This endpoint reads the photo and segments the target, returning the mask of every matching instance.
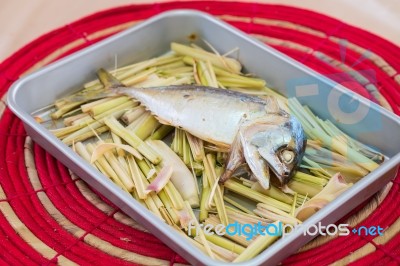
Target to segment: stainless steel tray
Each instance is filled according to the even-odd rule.
[[[78,88],[82,83],[95,79],[95,72],[99,67],[112,68],[117,55],[118,65],[122,65],[160,55],[167,51],[171,41],[186,43],[193,34],[209,41],[221,54],[236,47],[240,48],[239,59],[248,71],[268,81],[269,85],[290,96],[297,96],[300,102],[309,106],[320,117],[342,122],[336,124],[347,133],[368,145],[373,146],[389,158],[384,164],[357,183],[304,223],[305,227],[320,222],[325,225],[336,221],[385,185],[396,174],[400,158],[400,123],[398,117],[363,98],[356,98],[357,105],[356,111],[339,105],[340,99],[349,100],[354,96],[349,90],[320,75],[298,62],[269,47],[227,24],[204,13],[188,10],[179,10],[164,13],[67,57],[15,82],[8,95],[9,108],[23,121],[27,132],[34,140],[86,181],[90,185],[104,195],[129,215],[147,228],[156,236],[193,264],[216,265],[228,265],[213,260],[204,254],[138,203],[129,195],[123,192],[114,184],[55,137],[45,128],[32,118],[31,113],[52,103],[57,99]],[[276,264],[316,236],[303,235],[302,231],[297,231],[279,240],[255,258],[240,265]],[[357,116],[350,114],[357,111]]]

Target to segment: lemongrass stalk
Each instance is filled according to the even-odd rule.
[[[95,101],[84,104],[80,106],[82,112],[84,113],[88,113],[92,107],[96,106],[96,105],[104,103],[114,98],[110,98],[108,97],[106,98],[100,99]]]
[[[187,132],[185,132],[191,151],[193,158],[196,162],[201,162],[205,156],[204,149],[203,140],[200,139],[194,136]]]
[[[222,77],[217,77],[219,83],[226,87],[230,87],[249,88],[263,88],[265,85],[265,81],[260,79],[248,78],[244,79],[242,78],[224,77],[220,76]]]
[[[95,163],[95,165],[100,165],[99,170],[103,169],[103,174],[107,176],[119,186],[124,190],[128,192],[128,190],[124,185],[117,174],[106,159],[107,158],[101,157]],[[86,148],[90,155],[91,154],[92,154],[94,150],[94,146],[92,143],[88,143],[86,146]]]
[[[131,177],[121,165],[118,160],[112,152],[108,152],[104,153],[104,156],[114,170],[117,175],[127,189],[128,191],[132,191],[134,189],[135,185]]]
[[[121,120],[127,125],[131,124],[131,123],[137,119],[146,111],[144,107],[142,106],[138,106],[134,108],[128,111],[127,111],[122,115]]]
[[[225,188],[245,197],[253,201],[265,203],[280,209],[284,211],[288,212],[291,210],[291,206],[288,204],[265,195],[259,192],[253,190],[231,179],[227,180],[224,184]]]
[[[183,74],[192,74],[192,67],[190,67],[185,65],[182,67],[180,67],[172,69],[168,69],[158,70],[157,73],[162,75],[169,76],[179,77]]]
[[[213,199],[215,203],[217,210],[219,216],[223,225],[227,226],[228,224],[228,218],[226,213],[225,206],[223,198],[223,188],[218,184],[219,178],[216,174],[215,171],[215,159],[211,154],[207,154],[204,161],[204,166],[207,178],[208,178],[208,183],[211,189],[211,192],[209,198],[209,203]]]
[[[101,127],[91,130],[81,134],[76,137],[72,139],[67,140],[63,139],[62,142],[69,146],[73,144],[74,142],[83,141],[87,140],[88,139],[97,135],[99,135],[108,131],[109,131],[109,128],[106,126],[101,126]]]
[[[210,246],[209,246],[204,233],[203,230],[197,230],[198,233],[202,243],[207,252],[207,253],[211,258],[215,258],[213,253],[211,250]],[[189,214],[196,227],[196,228],[200,228],[199,222],[197,221],[196,216],[195,216],[191,207],[191,204],[187,201],[185,201],[185,209]]]
[[[149,117],[137,126],[133,131],[133,133],[137,135],[140,139],[144,140],[146,139],[161,126],[161,125],[158,121],[154,116],[149,116]]]
[[[134,183],[136,192],[137,192],[139,198],[142,199],[146,199],[147,197],[146,189],[146,185],[140,175],[140,171],[138,166],[135,160],[132,156],[128,156],[127,158],[129,170],[130,170],[130,175]]]
[[[208,235],[209,234],[205,235],[206,239],[214,244],[224,248],[237,254],[241,254],[245,249],[244,247],[224,237],[222,237],[216,234]]]
[[[315,176],[309,175],[305,173],[297,171],[293,177],[293,181],[294,180],[305,183],[309,183],[321,186],[325,186],[326,185],[328,181],[326,179],[317,177]]]
[[[70,111],[84,103],[84,101],[79,101],[77,102],[73,102],[67,103],[61,106],[58,110],[51,114],[51,118],[54,119],[58,119],[64,114]]]
[[[71,134],[67,135],[69,136],[61,137],[63,142],[66,143],[72,143],[72,141],[79,137],[79,136],[97,129],[104,126],[104,123],[101,121],[96,121],[92,123],[88,123],[85,125],[82,124],[78,125],[80,128]]]
[[[186,66],[183,61],[179,60],[178,61],[169,63],[167,64],[161,65],[163,66],[158,66],[157,69],[159,71],[171,71],[171,72],[176,70],[180,68],[186,68]]]
[[[78,107],[68,112],[63,114],[63,115],[60,117],[64,119],[69,117],[77,115],[82,113],[81,109]]]
[[[104,119],[104,123],[110,128],[110,130],[123,139],[129,144],[136,149],[145,157],[155,164],[158,164],[161,160],[160,156],[151,148],[144,142],[132,132],[123,127],[114,117],[108,117]]]
[[[293,200],[293,198],[292,196],[285,193],[280,189],[274,186],[275,185],[270,185],[270,188],[268,189],[264,189],[258,182],[254,182],[252,186],[251,187],[253,190],[261,193],[275,199],[288,204],[292,204]]]
[[[208,70],[204,61],[197,61],[196,64],[197,64],[196,66],[197,74],[202,85],[207,86],[212,86],[212,80]]]
[[[138,118],[134,120],[129,124],[128,125],[126,128],[130,130],[133,130],[140,124],[151,116],[151,113],[147,111],[143,113],[142,113]]]
[[[237,60],[230,58],[220,56],[203,50],[199,50],[194,48],[173,42],[171,45],[171,49],[178,54],[192,57],[196,59],[206,61],[208,60],[214,65],[234,73],[240,73],[241,68],[241,64]]]
[[[207,240],[208,245],[209,245],[212,250],[214,254],[220,256],[223,260],[221,261],[226,262],[230,262],[234,260],[239,255],[235,253],[222,247],[215,244]],[[201,243],[201,241],[200,237],[195,237],[194,239],[199,242]],[[206,237],[207,239],[207,236]]]
[[[182,158],[184,163],[188,166],[190,166],[191,158],[192,157],[190,148],[185,131],[182,131],[182,149],[183,153]]]
[[[189,242],[200,250],[206,255],[207,255],[207,252],[202,244],[203,243],[201,243],[197,241],[192,238],[191,238],[186,234],[181,231],[182,230],[177,230],[177,232],[187,239]],[[225,259],[221,257],[217,254],[214,254],[215,259],[221,261],[225,261]]]
[[[292,180],[288,183],[288,187],[294,191],[304,195],[308,194],[311,198],[312,197],[319,193],[323,188],[322,186],[315,185],[308,183],[307,184],[305,183],[294,180]]]
[[[79,119],[86,117],[90,117],[89,115],[84,113],[79,113],[81,114],[78,114],[74,116],[72,116],[65,118],[63,122],[65,126],[71,126],[73,122]]]
[[[268,247],[273,243],[280,237],[278,236],[272,236],[265,232],[265,235],[260,235],[253,241],[250,244],[233,262],[241,262],[249,260],[255,257],[256,256]],[[278,228],[280,223],[277,222],[273,223],[276,227],[277,228]]]
[[[106,111],[98,115],[94,116],[95,121],[96,120],[99,120],[108,116],[112,115],[118,119],[119,118],[128,110],[133,108],[137,106],[138,104],[138,103],[131,101],[129,101]],[[118,115],[118,116],[116,115],[117,113]]]
[[[296,208],[296,204],[298,199],[298,194],[296,191],[294,194],[292,208],[290,212],[290,215],[294,217]]]
[[[223,198],[226,202],[237,208],[242,211],[249,214],[254,214],[253,212],[242,205],[236,201],[225,195]]]
[[[58,99],[54,102],[54,106],[58,109],[59,109],[63,106],[68,103],[71,103],[65,99],[61,98],[63,99]]]
[[[90,108],[89,111],[92,116],[96,116],[104,112],[114,108],[131,100],[130,99],[130,98],[126,96],[123,96],[119,97],[113,98],[108,101],[101,103],[98,104]]]
[[[149,140],[161,140],[169,134],[174,128],[174,127],[167,125],[162,125],[147,138]]]
[[[201,195],[200,207],[199,220],[201,222],[203,222],[208,216],[207,204],[209,197],[211,191],[209,186],[205,186],[207,187],[203,187]]]
[[[268,205],[266,204],[261,203],[257,204],[257,209],[254,210],[255,213],[260,216],[274,221],[280,221],[286,224],[297,225],[302,223],[302,222],[291,215],[278,209]]]
[[[88,124],[93,123],[95,121],[91,116],[87,115],[88,116],[85,116],[75,120],[76,121],[72,121],[71,125]]]
[[[144,81],[152,74],[156,72],[156,68],[151,68],[149,69],[132,76],[130,76],[124,79],[122,79],[123,84],[127,86],[132,86],[136,84]]]
[[[165,222],[165,221],[156,204],[154,201],[154,200],[151,196],[144,199],[144,201],[148,209],[155,215],[160,219]]]
[[[226,234],[223,236],[244,247],[245,247],[249,246],[250,242],[251,241],[246,240],[246,238],[243,234],[241,235],[237,234],[229,235],[231,234]],[[207,224],[213,225],[213,229],[214,228],[218,225],[222,224],[220,220],[217,216],[211,215],[204,221],[204,225],[208,225]]]
[[[114,133],[112,132],[111,131],[111,136],[114,143],[121,145],[122,145],[122,141],[120,137]],[[124,150],[120,148],[116,148],[117,155],[122,157],[125,156],[125,152]]]

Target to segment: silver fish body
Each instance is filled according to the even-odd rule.
[[[193,85],[184,85],[150,88],[121,88],[113,89],[115,93],[128,95],[139,101],[162,123],[171,125],[186,130],[196,137],[220,146],[230,147],[230,153],[225,172],[221,179],[226,180],[240,164],[246,161],[262,186],[268,189],[269,185],[269,168],[273,171],[282,183],[286,183],[301,160],[304,153],[305,145],[304,133],[300,124],[296,119],[278,108],[273,101],[233,91]]]

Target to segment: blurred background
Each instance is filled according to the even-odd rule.
[[[164,2],[162,1],[138,0],[87,0],[83,1],[79,0],[0,0],[1,5],[0,12],[0,62],[26,44],[43,34],[58,27],[62,26],[89,14],[109,8],[123,5],[134,4]],[[244,0],[246,2],[272,3],[295,6],[304,8],[322,13],[344,21],[352,25],[360,27],[376,34],[400,45],[400,5],[398,0],[356,0],[348,1],[344,0],[328,1],[321,1],[269,0],[254,0],[250,1]]]

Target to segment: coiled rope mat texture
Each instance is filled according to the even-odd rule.
[[[163,11],[178,8],[191,8],[205,11],[219,17],[323,74],[342,73],[352,73],[366,69],[374,70],[377,82],[372,82],[367,77],[349,74],[347,81],[357,81],[360,86],[351,85],[352,89],[392,110],[399,115],[400,90],[400,48],[389,42],[367,32],[320,14],[291,7],[250,3],[218,2],[170,2],[161,4],[126,6],[109,10],[92,15],[53,31],[39,38],[18,51],[0,65],[0,93],[3,97],[0,107],[0,263],[5,265],[70,264],[95,265],[115,265],[142,264],[153,265],[185,263],[185,260],[109,202],[90,188],[78,177],[72,174],[59,162],[27,137],[22,124],[6,107],[5,95],[10,85],[22,75],[37,69],[55,60],[81,49]],[[340,221],[354,226],[378,225],[385,228],[384,236],[368,237],[353,235],[345,237],[319,237],[282,262],[289,265],[315,264],[396,265],[400,264],[399,175],[377,194]]]

